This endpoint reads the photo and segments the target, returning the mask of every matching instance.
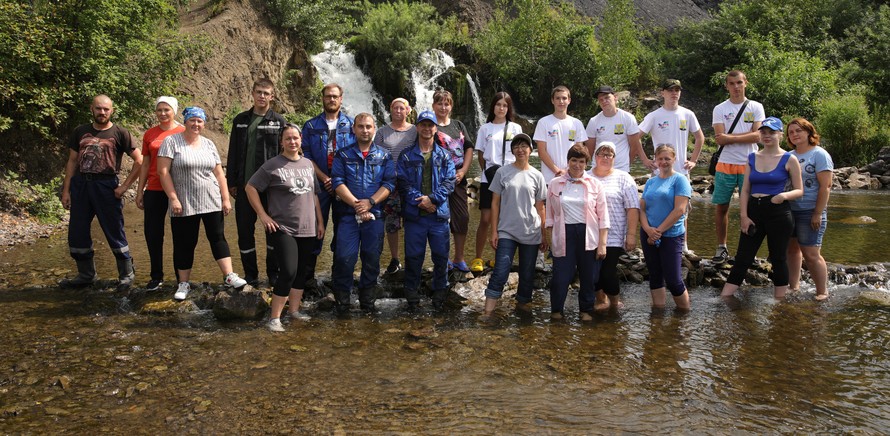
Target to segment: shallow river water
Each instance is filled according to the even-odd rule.
[[[890,431],[890,306],[867,296],[878,291],[832,286],[832,297],[821,305],[813,301],[811,286],[782,304],[773,303],[770,290],[749,290],[738,307],[728,308],[711,288],[691,289],[691,313],[653,312],[645,285],[624,286],[625,308],[618,313],[598,315],[593,323],[580,324],[574,312],[563,322],[550,322],[547,295],[536,291],[533,314],[521,317],[505,302],[494,325],[480,325],[478,301],[439,317],[427,313],[408,318],[397,300],[379,301],[380,315],[337,320],[329,313],[309,310],[314,320],[289,325],[285,334],[269,334],[261,322],[220,323],[209,313],[159,316],[132,314],[126,296],[105,290],[61,291],[52,284],[72,269],[63,234],[0,253],[0,324],[0,433],[92,432],[133,433],[452,433],[647,433],[677,431],[688,433],[846,433],[885,434]],[[869,226],[830,224],[826,245],[828,261],[851,262],[889,261],[885,223],[889,221],[885,197],[832,194],[832,213],[870,216],[880,222]],[[137,263],[139,284],[147,280],[147,264],[139,211],[127,204],[128,234]],[[204,241],[200,241],[194,280],[221,281]],[[100,236],[96,241],[100,277],[113,276],[113,260]],[[712,226],[696,232],[693,218],[693,249],[708,250]],[[693,214],[713,214],[705,201],[699,201]],[[234,219],[226,220],[234,254]],[[163,292],[173,293],[170,282]]]

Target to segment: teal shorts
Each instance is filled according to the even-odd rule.
[[[718,205],[729,204],[732,198],[733,193],[736,188],[741,192],[744,179],[744,174],[728,174],[720,172],[717,172],[714,179],[714,184],[715,184],[711,202]]]

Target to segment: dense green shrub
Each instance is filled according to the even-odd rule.
[[[29,182],[16,172],[6,172],[0,179],[0,205],[5,210],[14,213],[20,213],[25,212],[29,215],[36,218],[45,223],[58,223],[66,213],[59,199],[59,194],[62,182],[62,176],[57,176],[48,182],[42,184]]]
[[[607,6],[597,32],[599,43],[597,47],[597,58],[600,74],[600,81],[619,89],[632,84],[644,84],[653,80],[650,78],[641,78],[641,73],[645,72],[647,76],[651,76],[655,60],[643,45],[640,39],[641,30],[634,20],[635,9],[632,0],[607,0]]]
[[[322,51],[323,42],[327,40],[341,40],[355,28],[355,18],[362,9],[362,3],[348,0],[267,0],[270,20],[272,24],[290,32],[303,43],[304,48],[311,53]]]
[[[819,101],[817,115],[814,121],[815,126],[822,137],[823,144],[833,157],[836,166],[857,166],[866,164],[874,160],[879,150],[884,146],[890,145],[890,128],[885,122],[875,123],[870,113],[864,96],[856,94],[830,98],[826,98]]]
[[[849,37],[845,42],[845,51],[856,64],[858,68],[847,70],[850,79],[868,86],[868,96],[873,105],[878,104],[884,104],[890,100],[890,6],[885,4],[854,21],[856,25],[850,30]]]

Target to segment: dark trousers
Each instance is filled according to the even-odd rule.
[[[577,271],[580,282],[580,287],[578,295],[579,307],[580,312],[589,312],[593,310],[596,296],[595,284],[599,277],[601,261],[596,259],[596,250],[585,250],[586,228],[586,223],[565,225],[565,256],[559,257],[553,257],[553,266],[550,286],[551,306],[551,312],[563,312],[564,305],[567,297],[568,287]]]
[[[445,290],[448,286],[447,273],[447,264],[450,246],[450,237],[448,220],[439,218],[434,214],[424,216],[405,220],[404,227],[404,247],[405,259],[404,290],[406,298],[409,303],[418,303],[420,298],[418,291],[420,285],[422,269],[428,242],[433,263],[433,272],[432,285],[434,302],[445,302]]]
[[[650,289],[667,288],[673,296],[679,297],[687,290],[682,278],[682,260],[683,244],[685,239],[684,235],[673,237],[662,237],[659,247],[647,243],[648,235],[641,228],[641,244],[649,274]]]
[[[123,209],[122,201],[114,196],[114,191],[118,186],[118,180],[116,176],[85,176],[78,174],[71,178],[70,192],[71,200],[68,242],[71,257],[77,260],[89,260],[93,258],[94,254],[91,235],[91,226],[93,218],[97,218],[110,248],[117,259],[124,260],[131,258],[124,228]]]
[[[749,197],[747,210],[749,218],[755,223],[756,231],[751,235],[744,233],[740,233],[737,254],[727,282],[736,285],[741,285],[748,269],[753,263],[764,238],[768,239],[769,260],[772,266],[771,278],[775,286],[786,286],[789,282],[787,265],[786,261],[788,244],[794,228],[794,220],[788,203],[775,204],[771,202],[772,195],[767,197]]]
[[[259,277],[255,237],[257,214],[250,204],[241,187],[241,193],[235,201],[235,214],[238,237],[238,245],[246,279],[255,279]],[[267,233],[266,240],[266,272],[270,280],[278,275],[279,266]],[[265,193],[260,193],[260,198],[264,208],[268,207]]]
[[[230,257],[229,247],[225,237],[223,215],[221,211],[183,217],[171,217],[171,229],[173,241],[173,255],[174,267],[178,270],[192,270],[194,259],[194,252],[197,244],[201,223],[203,220],[206,234],[214,259],[218,260],[223,258]]]
[[[334,198],[332,194],[330,194],[322,187],[317,190],[317,195],[319,202],[326,233],[329,232],[328,224]],[[314,277],[316,268],[317,258],[323,249],[324,240],[316,240],[313,252],[314,256],[311,257],[308,264],[310,277]],[[338,217],[340,214],[335,211],[333,215],[333,231],[330,249],[334,252],[336,243],[337,229],[339,224]]]
[[[624,247],[607,247],[607,251],[606,258],[602,260],[599,277],[595,287],[598,290],[603,290],[607,295],[614,296],[620,294],[620,289],[617,266],[621,255],[625,253]]]
[[[383,248],[384,230],[384,218],[380,218],[360,224],[356,222],[354,215],[348,215],[340,218],[340,222],[336,238],[336,248],[334,255],[332,286],[338,304],[345,305],[349,304],[355,266],[360,255],[362,264],[359,285],[359,296],[360,304],[364,307],[373,306],[374,302],[373,292],[380,272],[380,257]]]
[[[163,263],[163,248],[165,236],[165,224],[168,218],[168,198],[164,191],[146,190],[143,195],[144,211],[144,233],[150,261],[151,265],[150,278],[153,280],[163,280],[164,276]]]
[[[268,235],[268,239],[274,248],[274,252],[280,269],[277,280],[273,285],[273,295],[287,297],[292,289],[304,290],[308,275],[307,261],[312,255],[312,251],[315,245],[316,237],[294,237],[279,230]]]

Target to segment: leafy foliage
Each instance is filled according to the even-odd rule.
[[[874,158],[882,147],[890,145],[890,127],[883,123],[875,123],[874,117],[870,114],[863,95],[859,94],[851,94],[837,97],[822,99],[818,105],[818,114],[814,120],[818,130],[823,139],[823,144],[830,153],[838,166],[855,165],[860,165],[868,163]]]
[[[16,172],[6,172],[0,180],[0,204],[6,210],[19,214],[23,211],[45,223],[57,223],[67,214],[59,199],[59,193],[62,183],[62,176],[57,176],[48,182],[42,184],[29,182]]]
[[[270,19],[273,24],[290,32],[303,43],[305,49],[310,53],[321,51],[325,40],[341,40],[355,28],[355,16],[359,14],[362,9],[361,2],[345,0],[267,0]]]

